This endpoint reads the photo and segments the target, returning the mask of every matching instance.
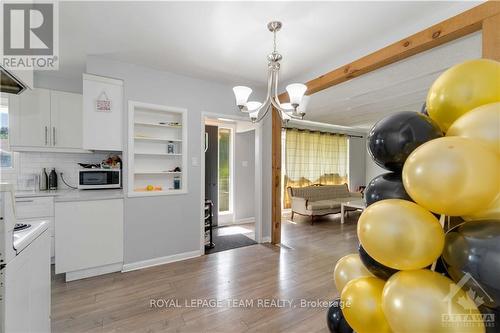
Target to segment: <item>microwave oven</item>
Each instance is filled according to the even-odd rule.
[[[83,169],[79,170],[79,178],[78,189],[105,189],[120,188],[122,187],[121,176],[121,169],[107,169],[97,168],[95,169]]]

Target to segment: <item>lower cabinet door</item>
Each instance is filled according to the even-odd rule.
[[[56,230],[55,239],[55,269],[57,274],[99,267],[123,262],[123,199],[112,199],[110,200],[66,202],[55,202],[55,226]]]

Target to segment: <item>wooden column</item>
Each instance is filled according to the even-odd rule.
[[[483,58],[494,59],[492,60],[500,61],[500,14],[487,18],[483,21],[482,30],[482,54]]]
[[[279,244],[281,241],[281,129],[282,121],[276,110],[273,107],[272,112],[272,227],[271,238],[272,244]]]

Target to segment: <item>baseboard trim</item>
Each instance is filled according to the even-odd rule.
[[[239,220],[230,221],[226,221],[222,222],[220,221],[218,222],[218,226],[222,227],[227,226],[231,226],[243,224],[247,224],[253,222],[253,223],[255,222],[255,218],[253,217],[249,217],[251,218],[237,219]]]
[[[86,269],[79,270],[65,273],[65,281],[67,282],[86,278],[115,272],[120,272],[122,269],[124,263],[121,262],[97,267]]]
[[[261,243],[270,243],[271,241],[271,237],[267,236],[269,237],[262,237],[261,239]]]
[[[199,250],[194,251],[186,252],[168,256],[160,257],[131,263],[123,265],[122,272],[127,272],[156,266],[165,264],[179,261],[193,258],[201,255]]]

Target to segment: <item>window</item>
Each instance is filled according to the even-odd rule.
[[[9,123],[8,102],[8,98],[2,94],[0,97],[0,168],[5,170],[6,169],[13,169],[13,161],[14,159],[13,154],[10,150],[9,141]]]
[[[332,133],[327,133],[315,131],[292,129],[286,129],[285,136],[284,159],[284,178],[283,185],[285,189],[283,199],[284,208],[290,208],[290,199],[286,190],[287,187],[302,187],[315,184],[328,185],[344,184],[348,182],[348,141],[346,136]]]
[[[219,127],[218,132],[219,155],[218,160],[218,172],[219,206],[219,212],[231,212],[232,208],[231,192],[232,185],[231,181],[232,175],[232,130],[229,128],[225,128]]]

